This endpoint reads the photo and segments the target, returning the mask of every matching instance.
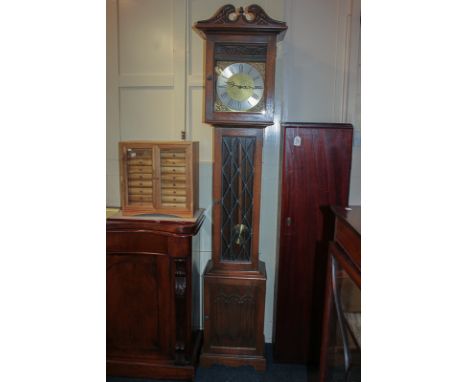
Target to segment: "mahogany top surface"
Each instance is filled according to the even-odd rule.
[[[361,206],[355,206],[343,207],[333,206],[332,209],[336,216],[342,220],[346,223],[360,236],[361,234]]]
[[[346,123],[329,123],[309,122],[283,122],[280,124],[284,127],[287,127],[292,128],[290,127],[301,128],[321,128],[328,129],[332,128],[347,129],[353,129],[353,128],[352,124]]]
[[[168,234],[191,235],[196,235],[204,221],[205,218],[204,209],[199,209],[195,212],[194,217],[178,217],[171,215],[157,214],[123,215],[121,210],[107,219],[107,230],[130,228],[137,226],[143,229],[168,233]]]
[[[258,268],[257,270],[235,270],[235,271],[223,269],[219,269],[214,266],[213,260],[209,260],[205,269],[204,274],[206,276],[212,276],[228,278],[258,279],[266,279],[267,276],[265,263],[263,261],[259,261]]]

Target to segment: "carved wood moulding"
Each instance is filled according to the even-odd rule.
[[[195,27],[203,33],[208,30],[213,31],[220,31],[239,32],[251,30],[253,28],[258,30],[260,29],[266,32],[272,32],[279,33],[284,32],[287,28],[286,23],[273,19],[257,4],[250,5],[244,9],[243,6],[236,10],[232,3],[221,7],[212,18],[204,20],[198,21]]]

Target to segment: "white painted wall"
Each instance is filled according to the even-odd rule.
[[[201,256],[199,267],[203,270],[211,255],[212,157],[212,127],[202,123],[203,91],[203,68],[204,58],[203,41],[191,28],[196,21],[210,17],[219,7],[228,2],[224,0],[107,0],[107,206],[120,206],[117,141],[134,139],[173,140],[179,139],[181,130],[186,130],[188,140],[200,141],[200,206],[207,210],[207,218],[197,239]],[[264,333],[266,341],[271,342],[272,335],[275,270],[277,251],[278,188],[279,184],[281,121],[350,122],[356,126],[351,186],[350,204],[360,204],[360,143],[359,28],[360,2],[355,0],[260,0],[255,2],[263,7],[271,17],[286,21],[289,27],[284,40],[278,44],[276,83],[277,89],[275,124],[266,128],[263,157],[261,220],[260,227],[260,257],[266,264],[268,274]],[[229,2],[237,7],[249,5],[238,0]]]

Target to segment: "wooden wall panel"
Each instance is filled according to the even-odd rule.
[[[139,0],[119,0],[118,4],[119,46],[119,73],[144,75],[159,74],[173,74],[173,6],[171,1]]]
[[[168,113],[167,110],[171,110],[174,100],[174,94],[172,89],[159,88],[155,87],[147,88],[132,88],[120,88],[120,127],[121,131],[120,136],[120,140],[124,141],[131,140],[173,140],[174,138],[172,129],[163,128],[166,126],[173,126],[174,119],[172,113]]]

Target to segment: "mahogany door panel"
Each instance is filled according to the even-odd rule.
[[[127,354],[150,355],[170,359],[172,354],[171,338],[169,334],[173,332],[171,315],[171,294],[166,292],[167,286],[171,285],[169,256],[164,255],[132,253],[107,253],[107,329],[107,355],[123,355]]]
[[[321,309],[326,263],[326,244],[333,227],[327,225],[328,217],[323,214],[324,206],[333,205],[346,205],[348,200],[352,142],[352,125],[320,124],[284,124],[284,134],[280,234],[276,310],[276,320],[274,340],[274,354],[276,360],[286,362],[299,362],[318,361],[320,344]]]

